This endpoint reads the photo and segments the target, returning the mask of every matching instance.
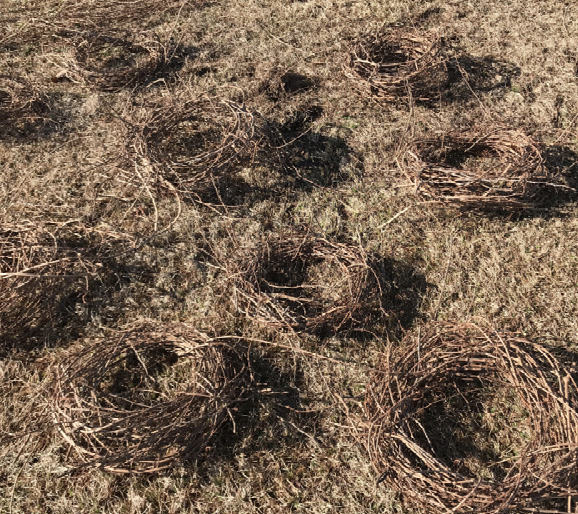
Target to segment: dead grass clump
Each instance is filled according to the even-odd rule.
[[[537,143],[521,131],[504,129],[483,129],[461,132],[446,133],[438,138],[418,141],[410,155],[411,166],[416,170],[416,186],[418,193],[427,198],[444,203],[454,204],[463,208],[483,210],[506,210],[527,209],[538,205],[545,200],[549,192],[563,186],[546,168],[544,159]]]
[[[114,0],[104,3],[99,0],[75,0],[55,1],[47,0],[26,6],[6,5],[0,13],[0,26],[7,28],[0,37],[0,47],[9,50],[17,50],[24,47],[29,51],[34,49],[38,50],[60,38],[92,33],[111,32],[128,35],[154,29],[172,17],[187,16],[207,3],[205,0],[192,1],[188,0]]]
[[[223,263],[233,288],[233,298],[236,308],[253,320],[271,327],[318,333],[335,332],[347,326],[363,325],[371,313],[382,309],[382,287],[377,263],[372,261],[359,247],[349,244],[331,242],[325,239],[303,235],[293,235],[286,237],[267,241],[251,249],[235,252]]]
[[[405,28],[382,31],[362,37],[353,44],[345,66],[345,74],[354,81],[360,89],[386,101],[394,101],[408,96],[415,101],[429,101],[439,95],[439,89],[446,77],[444,60],[441,55],[442,41],[438,35],[433,33],[416,32]]]
[[[162,186],[168,183],[179,192],[200,201],[204,189],[217,186],[219,180],[234,173],[244,166],[252,165],[265,138],[266,129],[261,118],[247,109],[244,105],[230,101],[205,98],[190,100],[174,97],[168,102],[158,103],[148,107],[143,113],[130,121],[130,133],[128,139],[128,153],[136,162],[153,184]]]
[[[201,0],[140,0],[136,2],[128,0],[113,0],[105,4],[94,0],[74,0],[66,7],[65,12],[61,14],[60,18],[64,18],[68,27],[81,27],[87,29],[109,29],[113,27],[129,32],[130,27],[147,27],[161,22],[168,17],[184,12],[186,13],[188,9],[202,6],[205,2]]]
[[[125,88],[135,88],[151,82],[169,70],[177,52],[176,45],[164,44],[157,40],[149,40],[138,44],[121,38],[104,35],[95,35],[77,38],[73,55],[66,65],[66,69],[63,75],[73,81],[83,83],[99,90],[113,92]]]
[[[44,96],[24,81],[6,76],[0,76],[0,137],[7,136],[24,136],[31,130],[42,122],[48,110],[48,105]]]
[[[575,472],[578,461],[578,391],[574,377],[543,346],[518,337],[469,324],[437,323],[417,337],[410,337],[403,351],[397,356],[388,356],[368,386],[365,407],[370,423],[367,444],[374,464],[384,480],[401,493],[408,502],[435,513],[466,512],[495,514],[528,507],[553,506],[563,510],[578,493],[578,483]]]
[[[235,411],[246,397],[249,380],[248,366],[241,355],[231,346],[207,336],[186,325],[173,324],[163,325],[143,324],[74,350],[54,372],[53,405],[54,423],[62,436],[85,465],[94,465],[116,473],[151,473],[168,467],[180,460],[198,458],[216,434],[228,420],[235,426]]]

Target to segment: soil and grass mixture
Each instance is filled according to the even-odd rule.
[[[578,510],[578,408],[576,387],[578,360],[578,9],[572,2],[469,2],[437,0],[351,1],[125,0],[0,0],[0,513],[286,513],[570,513]]]

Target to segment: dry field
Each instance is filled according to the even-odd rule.
[[[573,1],[349,0],[112,0],[0,0],[0,512],[8,514],[120,513],[506,513],[578,513],[578,6]]]

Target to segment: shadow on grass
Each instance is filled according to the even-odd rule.
[[[305,75],[291,71],[287,71],[282,74],[274,74],[267,80],[262,83],[259,91],[265,93],[268,98],[274,102],[281,102],[290,97],[317,88],[319,84],[318,79],[309,77]]]
[[[322,116],[323,110],[318,106],[313,106],[308,109],[296,112],[287,122],[281,125],[269,124],[271,138],[268,146],[258,153],[250,168],[257,170],[256,176],[248,180],[238,173],[232,173],[215,181],[215,183],[198,192],[198,197],[192,200],[214,205],[237,206],[274,198],[290,198],[301,192],[309,192],[318,188],[333,188],[351,178],[352,169],[362,168],[362,157],[356,154],[344,138],[327,136],[311,130],[311,124]]]
[[[478,93],[504,93],[511,89],[515,78],[519,77],[521,73],[521,68],[514,64],[507,61],[497,60],[491,57],[475,57],[466,55],[452,59],[447,63],[448,77],[447,89],[443,95],[443,100],[450,102],[467,102],[473,100]]]
[[[209,474],[216,462],[231,461],[240,453],[247,454],[275,451],[281,447],[297,445],[305,442],[317,429],[320,413],[309,410],[300,392],[304,385],[304,375],[298,363],[292,364],[293,368],[290,372],[279,368],[277,364],[278,359],[265,356],[262,352],[251,351],[252,371],[255,387],[251,401],[246,402],[239,410],[235,425],[230,425],[214,439],[206,457],[205,465],[201,467]]]
[[[514,64],[507,61],[497,60],[489,56],[479,57],[465,55],[450,59],[445,64],[445,79],[439,81],[437,86],[431,85],[426,100],[415,100],[415,104],[435,109],[439,104],[466,104],[479,99],[477,95],[502,95],[513,89],[513,80],[521,75],[521,68]]]
[[[387,299],[391,308],[391,314],[386,324],[387,335],[391,337],[400,338],[403,334],[413,323],[420,315],[420,310],[424,296],[431,285],[427,281],[425,276],[414,267],[406,263],[392,259],[387,261],[386,276],[391,280],[393,287]]]
[[[46,139],[58,132],[60,125],[60,116],[57,112],[57,99],[55,95],[44,94],[30,102],[18,112],[6,113],[1,109],[4,98],[7,94],[0,90],[0,118],[5,118],[0,121],[0,141],[5,141],[12,144],[34,142],[40,140]]]
[[[314,105],[308,108],[297,112],[284,124],[277,127],[282,143],[282,156],[284,167],[288,176],[294,181],[294,186],[302,191],[309,191],[317,187],[330,188],[334,187],[350,178],[349,172],[346,168],[359,168],[363,166],[362,156],[357,155],[344,138],[324,135],[311,130],[311,125],[322,116],[323,110],[320,106]]]

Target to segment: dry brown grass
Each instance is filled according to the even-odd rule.
[[[558,169],[575,186],[577,99],[578,12],[572,2],[460,2],[408,0],[294,1],[225,0],[214,2],[55,0],[0,0],[0,66],[48,98],[56,129],[0,139],[0,223],[44,225],[74,219],[76,224],[130,237],[132,251],[118,253],[113,268],[77,285],[72,299],[60,303],[65,321],[52,324],[52,338],[34,337],[35,352],[3,351],[0,369],[0,510],[13,514],[37,512],[168,513],[279,513],[283,512],[406,513],[427,510],[403,505],[393,487],[376,483],[378,477],[349,420],[361,414],[368,372],[401,332],[397,319],[375,311],[375,326],[354,325],[366,315],[356,312],[352,330],[318,332],[273,328],[232,311],[229,284],[221,262],[243,258],[264,241],[277,241],[299,228],[331,243],[350,241],[365,257],[396,257],[391,286],[424,293],[402,326],[411,331],[412,320],[489,319],[498,331],[519,333],[547,348],[577,346],[578,220],[575,203],[529,210],[524,216],[478,216],[478,211],[455,216],[455,208],[431,198],[416,202],[414,173],[403,178],[405,150],[416,141],[478,127],[513,127],[536,140],[550,170]],[[99,340],[115,339],[119,329],[146,318],[158,323],[187,321],[209,333],[233,334],[251,341],[261,360],[253,362],[261,404],[238,421],[234,438],[227,420],[197,462],[180,462],[155,474],[112,474],[100,468],[79,466],[72,447],[53,429],[30,435],[50,403],[44,392],[47,366]],[[363,80],[345,78],[343,67],[359,34],[383,34],[382,28],[401,26],[401,31],[442,36],[447,67],[435,68],[434,88],[409,100],[408,88],[400,89],[399,101],[380,102]],[[134,94],[133,86],[112,92],[58,76],[71,57],[71,42],[104,34],[139,45],[153,33],[164,43],[191,50],[187,58],[173,61],[169,70]],[[498,432],[483,438],[466,404],[458,424],[485,450],[498,440],[508,456],[525,446],[528,421],[514,391],[487,396],[486,414]],[[213,161],[195,167],[194,157],[208,154],[237,123],[227,103],[242,104],[259,130],[264,118],[284,136],[275,152],[266,144],[239,143],[241,159],[203,175]],[[322,286],[314,292],[324,308],[343,297],[349,280],[340,263],[321,259],[309,267],[307,280]],[[157,107],[167,107],[170,128],[138,156],[134,146]],[[208,112],[175,129],[170,119],[186,102],[212,98]],[[180,391],[184,382],[170,363],[166,375],[150,372],[152,381]],[[492,478],[473,449],[461,462],[475,475]],[[208,128],[214,139],[194,136],[195,123]],[[217,267],[204,251],[210,247],[221,257]],[[277,165],[276,151],[290,158],[289,166]],[[463,435],[447,432],[448,449]],[[542,510],[566,510],[555,499]],[[57,280],[55,289],[66,295],[65,283]],[[519,431],[507,426],[505,419],[519,423]],[[79,448],[91,448],[86,439],[78,440]],[[560,157],[549,150],[563,146]]]
[[[578,413],[576,406],[578,390],[574,378],[576,370],[561,362],[542,345],[508,334],[470,324],[437,323],[410,338],[398,355],[388,355],[368,385],[365,407],[370,423],[367,444],[374,464],[385,481],[401,493],[408,503],[439,513],[459,512],[498,513],[534,507],[543,502],[558,500],[561,510],[578,492],[575,471],[578,460]],[[508,427],[510,441],[498,440],[494,442],[483,439],[500,437],[499,422]],[[483,409],[496,397],[501,399],[487,413]],[[516,416],[512,408],[520,410]]]
[[[116,473],[146,473],[157,472],[184,460],[199,459],[216,433],[228,422],[235,423],[235,412],[247,396],[249,381],[249,368],[242,355],[223,341],[217,341],[185,325],[164,325],[144,323],[84,346],[71,350],[53,371],[53,384],[50,388],[53,423],[72,450],[72,459]]]
[[[54,43],[64,38],[105,32],[126,35],[157,26],[165,20],[180,16],[184,16],[203,5],[203,0],[145,0],[137,2],[122,0],[115,0],[106,4],[93,0],[67,0],[60,2],[46,0],[32,5],[16,1],[4,7],[4,12],[0,14],[0,20],[7,29],[0,38],[0,48],[12,50],[27,46],[32,47],[42,43]]]
[[[143,22],[156,23],[169,16],[175,16],[184,11],[186,13],[188,9],[203,6],[204,0],[147,0],[136,2],[124,0],[116,0],[108,2],[106,6],[99,2],[71,0],[59,5],[60,16],[54,20],[56,26],[60,24],[63,30],[68,30],[72,27],[85,29],[100,29],[113,27],[119,30],[128,32],[129,27],[133,25],[142,26]]]

